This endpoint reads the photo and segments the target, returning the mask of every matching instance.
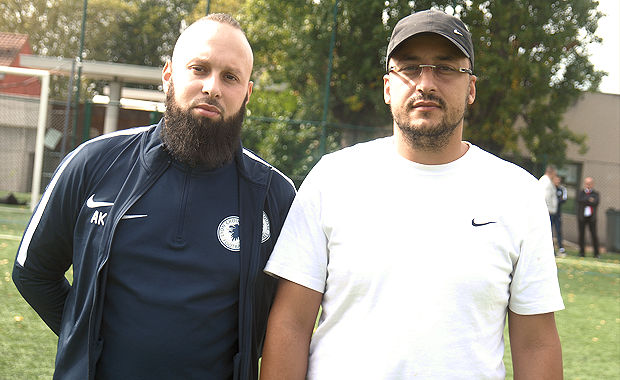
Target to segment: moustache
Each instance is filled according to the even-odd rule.
[[[211,106],[215,107],[221,112],[219,113],[223,113],[223,110],[221,105],[215,98],[209,97],[202,97],[204,98],[197,99],[193,101],[190,105],[190,108],[193,108],[199,105],[204,104],[202,105],[207,104]]]
[[[436,95],[432,94],[429,94],[423,93],[416,96],[414,96],[408,100],[406,105],[408,110],[413,108],[415,103],[419,101],[429,101],[438,103],[442,108],[445,108],[446,103],[443,99]]]

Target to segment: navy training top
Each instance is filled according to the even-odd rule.
[[[174,162],[145,195],[126,212],[116,229],[108,262],[108,273],[102,324],[103,350],[97,365],[97,379],[233,379],[233,357],[238,351],[239,246],[238,228],[239,216],[237,171],[234,162],[214,171],[191,169]]]

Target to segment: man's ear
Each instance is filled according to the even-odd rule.
[[[245,102],[246,106],[249,101],[250,97],[252,93],[253,85],[253,81],[249,81],[248,85],[248,89],[246,95],[246,96]]]
[[[172,64],[171,60],[167,60],[165,64],[162,71],[162,78],[163,90],[165,94],[167,94],[170,87],[170,85],[172,78]]]
[[[386,104],[390,104],[391,102],[390,85],[389,78],[389,74],[385,74],[383,77],[384,85],[384,101]]]
[[[475,75],[471,75],[469,85],[468,104],[470,105],[474,103],[476,95],[476,84],[477,78]]]

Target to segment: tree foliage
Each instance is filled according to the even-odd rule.
[[[176,40],[184,27],[206,14],[206,0],[199,1],[187,0],[88,0],[82,59],[160,67],[171,54]],[[3,20],[1,31],[28,34],[34,54],[46,56],[73,58],[79,54],[84,0],[6,0],[0,3],[0,16]],[[240,0],[231,1],[212,1],[211,12],[235,12],[240,6]],[[66,78],[55,81],[56,90],[52,92],[56,98],[66,97]],[[83,77],[84,90],[100,88],[102,84],[96,84]]]
[[[323,90],[328,65],[329,45],[332,28],[336,28],[336,40],[330,86],[328,118],[330,122],[381,127],[391,124],[390,112],[383,102],[382,91],[386,47],[392,28],[399,19],[413,12],[433,7],[458,16],[471,28],[476,51],[477,98],[466,117],[465,138],[496,154],[513,155],[525,148],[534,161],[562,164],[567,146],[572,143],[584,147],[585,136],[577,136],[561,123],[563,114],[579,97],[583,90],[596,90],[602,76],[589,61],[585,48],[588,43],[599,40],[594,34],[600,14],[596,10],[597,2],[592,0],[455,0],[434,1],[374,0],[338,1],[337,23],[333,24],[332,15],[335,1],[311,0],[247,0],[241,17],[257,56],[255,71],[259,73],[262,83],[287,83],[302,99],[303,108],[295,110],[293,117],[320,121],[325,97]]]
[[[382,89],[386,46],[392,29],[399,19],[413,12],[434,7],[459,16],[471,28],[476,51],[477,98],[466,117],[465,138],[497,154],[508,155],[525,150],[535,161],[562,164],[568,143],[585,147],[585,137],[575,135],[562,124],[562,115],[579,97],[582,91],[596,89],[602,76],[589,61],[585,46],[599,39],[595,34],[600,13],[596,11],[597,1],[588,0],[338,0],[335,24],[333,19],[336,0],[231,0],[210,2],[211,12],[227,12],[236,16],[246,31],[255,53],[255,91],[248,107],[252,115],[244,131],[246,143],[294,176],[303,176],[318,158],[320,135],[328,127],[327,146],[330,150],[381,134],[392,125],[389,109],[383,102]],[[206,0],[89,0],[83,59],[160,66],[169,55],[182,28],[206,13]],[[5,0],[0,3],[3,31],[28,34],[35,54],[51,56],[75,57],[79,50],[83,0]],[[326,126],[319,123],[324,120],[325,88],[333,30],[335,34]],[[337,129],[332,126],[345,124],[378,128],[376,133],[363,132],[359,129]],[[62,98],[62,84],[67,82],[57,81],[57,97]],[[306,120],[295,124],[286,123],[284,119]],[[280,120],[267,123],[265,117]]]
[[[187,0],[88,0],[83,59],[96,60],[154,66],[160,66],[171,53],[175,42],[183,28],[187,25],[206,14],[206,0],[197,1]],[[34,53],[47,56],[75,57],[79,52],[84,0],[5,0],[0,5],[0,16],[3,20],[1,31],[28,34]],[[211,12],[237,12],[241,0],[227,1],[212,1]]]
[[[596,9],[597,2],[588,0],[562,1],[549,1],[531,0],[486,2],[477,0],[469,8],[462,8],[461,17],[470,27],[477,48],[476,73],[479,77],[477,99],[469,113],[467,133],[470,139],[496,153],[509,153],[517,151],[520,139],[536,161],[562,163],[568,143],[575,143],[583,146],[584,137],[576,135],[561,123],[563,114],[580,96],[583,90],[592,90],[598,87],[603,74],[595,71],[587,56],[585,47],[588,43],[600,40],[594,35],[600,14]]]

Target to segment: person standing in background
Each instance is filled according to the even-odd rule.
[[[545,174],[539,178],[539,183],[544,195],[545,200],[549,214],[550,222],[553,224],[554,216],[557,211],[558,202],[556,194],[556,188],[554,184],[553,180],[557,175],[555,167],[551,166],[546,166]]]
[[[584,188],[579,194],[577,200],[578,207],[577,214],[579,237],[579,253],[581,257],[585,257],[585,228],[587,224],[591,234],[594,257],[598,258],[600,257],[599,246],[596,223],[598,205],[600,201],[600,194],[593,188],[594,184],[594,181],[592,177],[586,177],[584,180]]]
[[[556,175],[553,180],[556,189],[557,205],[557,209],[555,214],[552,220],[552,226],[556,233],[556,238],[559,251],[559,255],[562,257],[566,257],[565,249],[563,246],[562,223],[562,211],[561,213],[562,204],[566,202],[567,198],[567,189],[562,184],[562,180],[560,176]]]

